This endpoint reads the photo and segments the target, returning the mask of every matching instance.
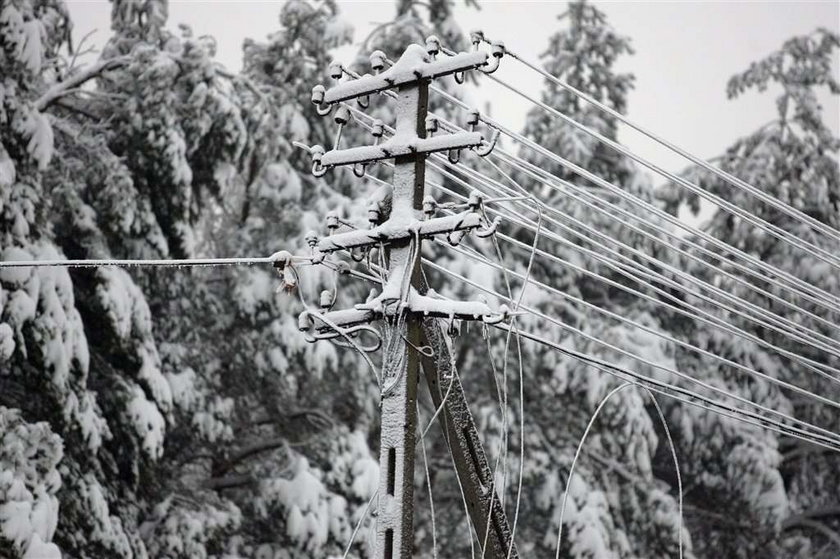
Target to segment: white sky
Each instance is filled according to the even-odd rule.
[[[840,2],[836,1],[800,2],[685,2],[597,2],[617,30],[631,37],[637,54],[623,60],[618,69],[636,74],[636,88],[630,95],[628,117],[700,157],[714,157],[739,136],[746,135],[775,116],[775,92],[752,93],[733,101],[726,100],[725,87],[728,78],[777,48],[791,36],[808,33],[821,26],[840,32]],[[278,15],[283,1],[227,0],[170,0],[170,27],[182,22],[190,24],[197,35],[210,34],[218,40],[220,61],[233,71],[241,66],[241,45],[245,37],[261,40],[278,27]],[[481,11],[465,8],[461,0],[456,0],[458,22],[465,31],[480,27],[488,37],[502,39],[511,50],[534,62],[546,47],[548,38],[562,23],[555,18],[566,8],[566,2],[544,1],[480,0]],[[490,100],[494,118],[516,130],[520,129],[529,104],[488,80],[482,80],[482,87],[469,93],[479,108]],[[95,28],[94,43],[100,46],[109,32],[110,4],[105,0],[67,0],[75,26],[74,41]],[[343,13],[356,30],[355,41],[361,41],[375,25],[393,18],[394,1],[339,1]],[[622,130],[621,140],[633,150],[675,172],[686,166],[685,160],[655,145],[631,130]],[[507,58],[496,75],[538,97],[542,82],[540,76]],[[824,94],[821,98],[828,121],[836,131],[840,128],[840,99]],[[336,55],[349,63],[355,49],[343,49]],[[840,60],[836,56],[834,67],[840,80]]]

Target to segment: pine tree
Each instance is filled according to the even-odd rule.
[[[760,554],[783,557],[807,557],[831,555],[837,520],[834,496],[838,484],[836,459],[821,449],[770,433],[732,425],[730,421],[685,410],[679,451],[687,456],[699,486],[685,496],[698,513],[690,516],[702,556],[752,557]],[[823,86],[833,95],[840,95],[840,87],[832,70],[832,56],[840,44],[838,35],[821,28],[812,34],[788,40],[781,48],[732,78],[726,89],[731,99],[751,90],[765,91],[770,85],[781,88],[774,120],[730,146],[716,164],[731,174],[835,229],[840,225],[840,175],[838,157],[840,142],[824,121],[815,91]],[[831,294],[839,294],[837,277],[826,263],[725,212],[717,211],[703,230]],[[780,379],[832,399],[840,397],[837,386],[799,364],[769,350],[696,327],[685,332],[693,342]],[[805,397],[766,389],[765,383],[749,382],[725,369],[681,356],[677,360],[696,374],[708,375],[746,397],[833,431],[839,429],[836,414]],[[810,226],[762,202],[704,170],[692,167],[686,174],[707,189],[780,228],[837,255],[839,243],[811,231]],[[702,268],[691,272],[751,302],[836,340],[838,333],[821,322]],[[720,315],[727,320],[787,350],[836,367],[837,360],[787,337],[762,328],[740,316]],[[748,281],[835,324],[838,316],[801,297],[793,297],[776,286],[747,277]],[[699,207],[697,199],[671,184],[660,193],[673,212],[682,204]],[[706,432],[717,433],[714,437],[699,437]],[[722,523],[718,518],[738,519]]]
[[[593,427],[571,482],[567,477],[577,442],[598,403],[621,382],[590,366],[551,351],[526,345],[524,389],[526,403],[524,441],[513,439],[513,456],[519,444],[525,444],[524,489],[518,535],[527,551],[538,555],[554,553],[564,488],[569,491],[561,556],[670,557],[677,552],[679,530],[673,465],[664,473],[655,468],[660,454],[670,457],[664,433],[648,395],[636,387],[620,391],[606,404]],[[615,72],[614,65],[619,56],[633,52],[628,39],[615,31],[600,8],[585,2],[572,2],[562,17],[568,24],[550,38],[543,64],[549,72],[618,111],[625,111],[633,76]],[[642,199],[652,201],[651,182],[629,160],[593,138],[535,107],[529,112],[524,134],[539,144]],[[654,336],[585,308],[530,288],[524,301],[601,340],[663,366],[673,366],[673,347]],[[657,330],[663,329],[650,303],[561,265],[538,258],[531,276],[569,294]],[[554,208],[611,237],[658,258],[655,243],[629,228],[521,173],[518,180]],[[542,101],[612,140],[617,140],[617,121],[548,80]],[[544,225],[572,242],[572,246],[544,238],[539,240],[539,247],[609,279],[639,289],[645,289],[591,257],[580,253],[576,244],[602,253],[604,247],[615,249],[610,243],[586,241],[551,224]],[[660,372],[616,351],[553,328],[547,332],[540,320],[521,318],[519,326],[550,337],[568,347],[643,374],[661,376]],[[600,196],[608,196],[583,179],[542,156],[523,148],[521,156],[557,176]],[[639,209],[616,198],[607,199],[640,216]],[[531,244],[534,233],[518,233],[523,240]],[[685,533],[686,556],[690,556],[690,540]],[[510,421],[518,424],[518,405]],[[639,261],[628,249],[620,253]]]

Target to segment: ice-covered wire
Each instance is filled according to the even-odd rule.
[[[759,275],[754,270],[714,252],[688,238],[684,238],[639,215],[635,215],[616,205],[601,199],[596,200],[613,210],[628,216],[663,234],[681,244],[685,244],[722,263],[733,266],[750,275],[796,294],[834,312],[840,312],[840,298],[772,266],[682,222],[641,199],[571,163],[529,140],[506,129],[494,121],[496,128],[532,149],[548,157],[554,158],[564,166],[598,185],[606,188],[599,180],[612,186],[611,192],[623,199],[649,210],[653,213],[679,228],[696,235],[727,252],[732,252],[760,268],[785,279],[798,287],[785,286],[773,278]],[[507,152],[498,147],[491,155],[506,159],[509,163],[530,176],[536,178],[551,189],[564,193],[557,185],[567,187],[591,198],[595,197],[584,188],[559,178],[516,155]],[[729,277],[727,271],[686,252],[688,257]],[[440,123],[454,131],[464,130],[440,117],[437,117]],[[749,286],[753,285],[735,276],[730,278]],[[655,238],[655,241],[670,247],[663,239]],[[464,167],[457,168],[468,173],[472,170]],[[816,296],[807,294],[802,291],[814,292]],[[461,102],[456,98],[452,97],[453,102]],[[802,307],[792,306],[798,310]]]
[[[619,153],[631,159],[667,179],[685,188],[694,194],[757,227],[777,238],[828,264],[836,269],[840,270],[840,258],[810,242],[804,240],[716,195],[644,158],[605,136],[524,92],[518,88],[492,75],[487,75],[490,79],[519,95],[553,116],[560,119],[595,139]]]
[[[824,435],[813,434],[813,436],[828,440],[840,445],[840,434],[822,428],[779,411],[757,403],[719,387],[712,385],[673,368],[658,364],[616,346],[584,332],[536,309],[523,305],[522,310],[573,334],[630,358],[638,362],[663,371],[726,397],[755,408],[761,411],[804,426],[811,430],[824,433]],[[455,279],[465,283],[490,295],[505,301],[505,296],[495,291],[431,261],[426,261],[427,265]],[[789,428],[805,434],[811,434],[796,427]],[[689,390],[670,385],[666,385],[674,389]],[[743,413],[757,414],[742,409]],[[509,327],[505,326],[499,328],[508,331]],[[774,421],[761,416],[761,420]],[[809,392],[816,398],[822,398]]]
[[[625,382],[612,390],[604,397],[596,408],[589,421],[582,435],[573,458],[569,471],[562,501],[559,521],[557,541],[555,558],[559,559],[562,539],[563,520],[565,513],[568,496],[576,465],[587,436],[600,412],[612,396],[616,394],[625,388],[632,386],[631,382]]]
[[[796,312],[801,313],[825,326],[840,331],[839,326],[815,314],[801,306],[787,300],[701,258],[697,254],[687,251],[659,236],[653,234],[615,214],[619,214],[644,224],[648,228],[656,230],[674,239],[679,243],[687,241],[641,217],[619,206],[603,200],[572,183],[558,179],[552,182],[548,177],[557,178],[547,174],[542,174],[539,168],[532,170],[526,167],[531,165],[505,153],[498,153],[498,157],[510,165],[524,172],[554,190],[588,207],[610,219],[622,224],[658,244],[706,267],[715,273],[720,274],[746,287],[757,294],[767,297]],[[677,269],[660,260],[643,253],[646,260],[657,262],[657,265],[668,269],[696,285],[719,292],[722,290],[687,273]],[[772,278],[767,282],[783,289],[788,289]],[[562,211],[548,207],[551,213],[565,217]],[[627,245],[610,237],[612,243],[617,243],[623,246]],[[717,259],[724,263],[722,256],[711,253]],[[732,261],[726,260],[727,264],[732,264]],[[692,242],[685,242],[691,246]],[[728,297],[735,297],[727,293]],[[815,303],[822,304],[821,300]],[[542,176],[535,173],[540,172]],[[558,186],[555,182],[563,186]],[[802,296],[806,294],[796,294]]]
[[[767,312],[753,304],[735,297],[737,302],[753,310],[765,318],[757,318],[688,288],[654,270],[645,267],[619,252],[592,241],[578,231],[549,218],[549,221],[558,225],[565,231],[598,247],[634,268],[633,273],[650,278],[650,276],[674,289],[687,293],[720,308],[747,319],[761,326],[790,337],[802,343],[822,350],[839,358],[840,352],[836,347],[836,341],[800,324],[796,324],[788,319]],[[658,262],[630,246],[601,233],[590,226],[571,216],[558,212],[565,220],[569,221],[593,235],[614,244],[618,244],[641,257]],[[592,252],[548,231],[547,236],[582,252]],[[482,175],[477,175],[494,191],[499,183]],[[600,259],[606,259],[624,269],[626,265],[618,263],[613,259],[602,255],[593,257]],[[517,215],[519,222],[530,220],[506,207],[505,211],[511,212]],[[711,291],[722,293],[725,297],[729,294],[713,286],[707,286]],[[662,267],[672,270],[677,275],[683,274],[678,270],[662,263]],[[533,230],[535,225],[526,223],[525,227]],[[769,324],[764,320],[771,320],[773,324]],[[517,190],[522,189],[521,185]]]
[[[834,369],[783,349],[722,321],[694,306],[683,302],[680,303],[699,314],[693,314],[677,305],[658,300],[642,292],[588,270],[550,253],[538,250],[540,256],[559,263],[613,286],[670,309],[683,315],[748,340],[775,351],[799,363],[814,372],[823,376],[828,375],[812,365],[818,365],[832,371]],[[706,351],[661,332],[652,330],[622,317],[618,319],[633,324],[662,338],[692,350],[714,358],[747,373],[777,384],[784,383],[785,387],[794,386],[784,382]],[[528,244],[501,233],[496,233],[499,238],[524,250],[531,250]],[[561,291],[541,283],[534,281],[534,284],[570,300],[580,301]],[[584,302],[587,307],[596,309],[600,312],[616,317],[613,313]],[[669,293],[654,286],[650,286],[665,297],[674,298]],[[433,183],[434,186],[456,197],[460,196],[442,186]],[[629,279],[639,281],[635,276],[625,274]],[[798,392],[805,389],[792,388]],[[485,264],[494,265],[485,259]],[[569,242],[561,238],[556,240]],[[837,380],[828,374],[830,379]],[[463,249],[451,248],[458,251]]]
[[[555,317],[546,314],[534,308],[522,305],[521,309],[526,312],[558,326],[562,329],[620,353],[635,360],[679,377],[710,390],[720,393],[762,410],[796,422],[799,420],[751,401],[709,384],[672,368],[657,364],[638,355],[615,346],[586,333],[575,327],[564,323]],[[839,403],[802,388],[797,387],[782,381],[778,385],[806,396],[810,396],[825,404],[835,407],[840,407]],[[739,370],[744,370],[759,378],[766,380],[778,380],[744,366],[738,366]],[[485,264],[492,265],[488,260],[460,249],[452,249]],[[504,297],[491,290],[478,286],[478,288],[498,297]],[[471,281],[453,272],[448,274],[468,282],[472,285]],[[840,437],[832,432],[816,428],[830,435]]]
[[[840,298],[810,283],[804,281],[729,244],[716,238],[701,230],[684,222],[661,209],[565,159],[537,143],[511,130],[493,119],[482,115],[481,120],[525,147],[548,158],[589,181],[605,189],[620,198],[646,210],[680,229],[698,237],[725,253],[731,253],[754,265],[766,273],[783,279],[799,289],[810,293],[824,303],[829,301],[835,311],[840,307]],[[469,110],[469,105],[440,89],[440,94],[464,110]]]
[[[430,511],[432,538],[432,542],[433,546],[432,550],[433,554],[433,559],[437,559],[437,538],[435,512],[433,492],[430,471],[425,443],[425,439],[421,437],[420,442],[428,491],[430,503]],[[416,402],[418,417],[420,414],[420,410],[419,401]]]
[[[840,445],[836,439],[808,432],[750,411],[728,405],[685,388],[660,381],[652,377],[648,377],[590,355],[567,348],[543,336],[524,330],[519,333],[525,338],[554,350],[623,380],[632,379],[639,382],[658,394],[755,426],[759,427],[831,450],[840,453]],[[506,330],[510,327],[502,323],[492,325],[500,330]],[[801,421],[801,423],[814,426]]]
[[[766,203],[836,240],[840,240],[840,232],[776,198],[769,195],[739,178],[709,163],[651,131],[612,108],[546,71],[535,64],[510,51],[506,44],[505,54],[538,73],[550,81],[597,108],[606,113],[677,154],[708,171],[732,185],[744,190]]]
[[[717,293],[722,293],[731,299],[733,298],[740,304],[746,306],[773,321],[783,323],[786,330],[784,334],[795,338],[801,342],[810,345],[814,345],[814,340],[822,340],[830,345],[821,344],[816,346],[825,351],[834,354],[837,350],[832,349],[833,345],[835,341],[805,326],[794,323],[787,319],[766,311],[755,305],[739,298],[731,295],[720,289],[700,281],[702,286],[712,290]],[[829,322],[815,315],[809,311],[797,305],[787,303],[782,299],[762,289],[752,286],[752,284],[730,274],[726,270],[710,264],[676,247],[672,247],[680,253],[697,260],[705,264],[718,272],[744,284],[759,292],[779,301],[795,310],[813,318],[821,323],[826,324],[833,328],[838,328]],[[653,274],[657,276],[657,281],[661,281],[666,283],[675,289],[690,293],[702,299],[709,301],[718,306],[722,305],[704,295],[689,290],[681,284],[676,282],[653,270],[645,269],[641,268],[639,264],[613,250],[608,249],[611,253],[616,255],[620,259],[628,261],[631,266],[641,269],[641,273],[648,275]],[[498,184],[498,182],[475,171],[470,169],[462,167],[458,169],[463,172],[477,177],[484,182],[488,182]],[[699,281],[691,276],[679,270],[674,269],[666,264],[660,264],[669,268],[682,277],[686,277],[695,284]],[[727,310],[738,315],[745,316],[748,320],[757,321],[752,316],[746,315],[743,312],[724,306]],[[450,174],[447,174],[444,170],[432,163],[432,167],[438,169],[451,178],[464,184],[469,187],[471,187],[461,179]],[[636,219],[645,222],[648,227],[655,227],[670,235],[672,234],[638,216],[633,216],[629,214]],[[595,209],[610,217],[614,216],[605,210],[595,206]],[[543,203],[542,206],[554,213],[559,213],[559,211]],[[614,209],[622,213],[629,213],[622,208],[608,204]],[[806,329],[812,337],[805,337],[798,333]],[[642,253],[644,258],[651,260],[655,260],[658,264],[661,262]],[[436,157],[446,165],[453,166],[447,162],[444,158]],[[655,240],[661,243],[664,241],[655,236],[650,236]],[[576,235],[584,239],[578,231],[571,231]],[[766,327],[768,325],[759,319],[758,323]],[[581,188],[567,182],[568,186],[575,188]],[[620,242],[608,237],[614,243],[618,243],[627,246]],[[772,330],[778,329],[775,326],[768,326]],[[631,247],[629,249],[637,253],[640,252]],[[589,231],[593,231],[591,228],[583,224]],[[458,130],[460,129],[452,125],[453,130]],[[561,214],[567,219],[571,216]],[[561,224],[558,225],[567,229],[569,228]],[[594,234],[604,236],[598,232],[594,232]],[[561,242],[568,242],[568,240],[562,239]],[[521,160],[518,160],[522,163],[528,163]],[[651,235],[642,231],[642,234]],[[571,244],[574,248],[578,245]],[[638,230],[636,226],[631,226]]]
[[[554,261],[619,289],[647,300],[659,306],[663,306],[680,314],[748,340],[798,362],[813,372],[830,379],[837,379],[824,371],[840,373],[837,369],[774,345],[727,322],[692,304],[680,300],[670,293],[654,284],[655,281],[671,284],[672,280],[637,265],[628,266],[600,253],[573,243],[566,239],[549,231],[544,234],[553,240],[592,257],[631,281],[642,283],[658,294],[675,303],[672,304],[653,297],[634,288],[615,281],[577,265],[554,254],[541,250],[537,253],[542,257]],[[506,215],[494,210],[497,215],[503,215],[507,220],[533,230],[534,226],[526,217],[508,208],[504,208]],[[784,330],[782,333],[835,355],[838,351],[815,340],[811,340]],[[724,305],[724,308],[775,331],[780,331],[776,327],[767,324],[763,321],[736,311]],[[500,233],[499,238],[526,250],[529,246],[516,239]],[[441,185],[430,183],[434,186],[451,195],[455,194]],[[689,312],[681,307],[687,307],[694,312]],[[673,288],[678,289],[680,284],[676,284]],[[446,175],[458,179],[453,174]],[[475,187],[464,182],[467,186]],[[627,258],[619,255],[623,259]]]
[[[278,261],[274,255],[267,257],[202,258],[188,259],[109,259],[43,260],[21,261],[0,261],[0,268],[43,267],[67,267],[78,268],[101,267],[200,267],[272,264]],[[311,262],[311,257],[291,256],[293,260],[299,263]]]

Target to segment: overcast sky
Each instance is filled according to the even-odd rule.
[[[731,75],[747,68],[749,64],[773,51],[791,36],[808,33],[821,26],[840,32],[840,2],[836,1],[800,2],[597,2],[617,30],[631,37],[637,54],[622,61],[619,68],[636,74],[636,88],[629,97],[629,117],[701,157],[714,157],[739,136],[745,135],[773,118],[775,91],[747,95],[735,101],[726,100],[725,85]],[[241,66],[241,45],[246,36],[261,40],[278,27],[278,14],[283,1],[225,0],[170,0],[170,27],[182,22],[191,25],[197,35],[210,34],[218,40],[220,61],[234,71]],[[480,12],[465,7],[457,1],[457,17],[464,31],[480,27],[488,37],[502,39],[510,49],[526,59],[536,60],[547,44],[547,39],[561,24],[555,17],[565,10],[566,2],[541,2],[480,0]],[[519,130],[529,104],[485,79],[479,89],[469,93],[480,108],[489,99],[495,119]],[[74,39],[95,28],[94,43],[101,44],[108,35],[110,4],[105,0],[67,0],[75,24]],[[355,41],[361,41],[376,24],[393,19],[394,1],[339,1],[343,13],[356,30]],[[685,167],[685,161],[626,129],[620,139],[634,150],[673,171]],[[496,75],[538,96],[543,80],[536,74],[508,58]],[[840,99],[824,94],[821,98],[828,122],[837,130],[840,125]],[[336,55],[349,63],[353,57],[346,49]],[[835,69],[840,80],[840,60],[835,56]]]

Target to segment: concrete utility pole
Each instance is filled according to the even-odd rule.
[[[371,209],[372,228],[331,235],[317,241],[315,250],[326,255],[336,251],[385,247],[388,267],[381,293],[372,300],[350,309],[320,313],[305,311],[300,318],[301,330],[318,332],[307,336],[310,340],[336,337],[338,328],[343,329],[381,319],[386,323],[382,377],[379,503],[377,521],[377,559],[411,558],[413,554],[414,461],[416,437],[417,381],[421,366],[435,406],[442,406],[444,431],[467,502],[468,508],[480,545],[487,541],[485,557],[497,559],[518,557],[503,509],[493,488],[492,474],[452,360],[440,319],[498,322],[507,318],[506,309],[494,312],[484,302],[448,301],[429,292],[421,277],[420,258],[422,239],[445,233],[454,244],[472,230],[480,236],[492,235],[495,225],[486,223],[480,211],[481,198],[473,196],[466,212],[435,218],[429,208],[424,208],[425,160],[428,153],[445,151],[452,154],[464,149],[488,147],[478,132],[464,132],[426,137],[427,127],[428,85],[433,78],[481,68],[492,72],[499,60],[489,60],[486,52],[478,51],[435,59],[438,50],[411,44],[397,62],[386,71],[345,82],[327,90],[317,85],[312,96],[321,114],[329,114],[331,105],[385,91],[393,91],[397,117],[394,136],[377,145],[324,152],[322,148],[313,148],[313,172],[320,177],[331,166],[354,165],[354,171],[377,160],[394,158],[393,182],[389,200],[378,200]],[[347,121],[347,107],[340,107],[335,120],[341,124]],[[371,60],[384,61],[384,55],[375,52]],[[333,76],[341,77],[341,68]]]

